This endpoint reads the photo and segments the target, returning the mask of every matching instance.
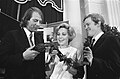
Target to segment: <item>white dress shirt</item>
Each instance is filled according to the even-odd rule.
[[[95,39],[94,44],[93,42],[93,46],[97,41],[104,33],[105,32],[101,32],[96,36],[91,39]]]
[[[30,41],[30,36],[31,32],[26,28],[25,27],[23,28],[27,36],[30,46],[32,46],[31,42]],[[34,32],[32,32],[32,39],[33,45],[35,45],[34,38]]]

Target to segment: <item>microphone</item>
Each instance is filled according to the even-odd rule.
[[[86,47],[91,47],[91,37],[84,38],[86,39],[86,40],[84,44],[84,46],[83,50],[87,50]],[[83,65],[89,65],[89,63],[87,59],[87,58],[84,57],[84,53],[85,53],[87,52],[83,52]]]

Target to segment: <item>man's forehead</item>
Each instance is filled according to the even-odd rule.
[[[41,15],[37,12],[33,12],[32,15],[32,17],[37,17],[41,18]]]
[[[92,21],[91,17],[89,17],[85,19],[85,22]]]
[[[93,22],[91,18],[92,17],[89,17],[85,19],[84,24]]]
[[[32,18],[38,19],[42,20],[41,15],[37,12],[33,12],[31,19]]]

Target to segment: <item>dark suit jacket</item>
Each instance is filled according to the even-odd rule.
[[[119,37],[116,37],[111,35],[103,34],[98,40],[92,48],[91,48],[93,52],[93,62],[91,66],[87,66],[87,79],[118,79],[118,78],[120,75],[120,42],[118,38]]]
[[[30,47],[29,44],[27,37],[23,29],[19,29],[21,30],[16,30],[8,32],[2,40],[0,47],[0,66],[4,67],[6,71],[5,74],[5,79],[44,79],[44,74],[45,76],[44,69],[44,52],[42,52],[33,60],[24,60],[23,57],[23,53],[26,49]],[[42,43],[43,43],[43,41],[42,34],[35,33],[35,44]]]

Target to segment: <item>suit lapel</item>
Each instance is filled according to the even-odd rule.
[[[30,47],[30,45],[26,34],[24,30],[25,29],[21,29],[16,33],[14,34],[18,34],[14,36],[18,37],[16,39],[19,44],[20,48],[24,49],[28,49],[26,48]],[[41,32],[37,32],[37,34],[36,32],[34,36],[36,36],[34,38],[35,42],[35,46],[36,45],[40,43],[44,43],[43,37],[43,33]]]
[[[19,43],[19,44],[21,47],[22,48],[26,48],[30,47],[28,39],[26,34],[24,30],[25,29],[21,29],[17,34],[16,36],[19,38],[17,39]],[[43,33],[41,32],[35,32],[34,38],[35,42],[35,46],[36,45],[40,43],[44,43],[43,37]]]
[[[93,47],[92,48],[93,52],[94,51],[103,43],[100,43],[104,41],[105,34],[103,34],[97,41]]]
[[[18,33],[17,37],[18,35],[19,44],[21,47],[22,48],[26,48],[30,47],[28,39],[24,30],[22,28]]]

